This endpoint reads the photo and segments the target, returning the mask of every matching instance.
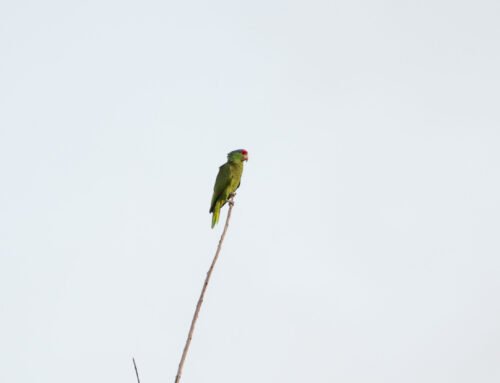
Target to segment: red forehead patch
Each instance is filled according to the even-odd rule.
[[[248,154],[247,150],[244,149],[240,152],[244,155],[247,155]]]

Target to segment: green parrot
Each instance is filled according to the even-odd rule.
[[[231,194],[235,193],[240,185],[241,178],[243,170],[243,161],[248,161],[248,153],[244,148],[230,152],[227,156],[227,162],[220,167],[215,183],[209,212],[212,213],[212,223],[211,227],[213,228],[219,219],[220,210],[227,201]]]

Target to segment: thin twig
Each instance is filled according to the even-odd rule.
[[[134,358],[131,359],[133,359],[133,363],[137,379],[137,382],[140,383],[140,380],[137,367],[136,363]]]
[[[189,349],[195,327],[209,281],[213,270],[219,256],[229,223],[234,202],[234,195],[231,195],[228,202],[229,206],[228,212],[224,228],[220,238],[218,246],[214,257],[211,265],[207,273],[200,296],[198,300],[189,331],[178,368],[175,380],[175,383],[179,383],[180,381],[184,363]]]

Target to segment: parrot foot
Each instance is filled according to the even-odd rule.
[[[231,206],[234,206],[234,198],[236,195],[236,193],[233,193],[229,194],[228,204]]]

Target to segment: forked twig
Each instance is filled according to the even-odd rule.
[[[220,253],[221,249],[228,227],[232,211],[234,204],[234,194],[232,194],[228,201],[229,207],[227,216],[224,228],[220,238],[216,252],[206,276],[196,307],[191,323],[186,341],[178,368],[175,380],[175,383],[179,383],[180,381],[184,364],[190,345],[198,317],[203,301],[204,297],[211,275]]]

